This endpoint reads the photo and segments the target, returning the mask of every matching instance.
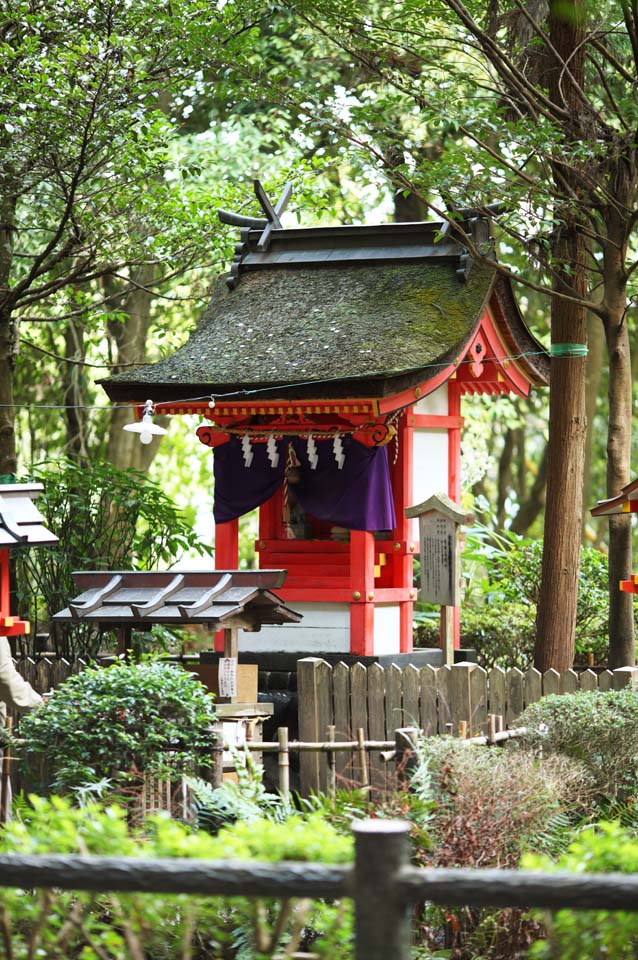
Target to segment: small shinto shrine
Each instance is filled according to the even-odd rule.
[[[39,497],[44,485],[37,483],[0,485],[0,636],[13,637],[30,633],[30,622],[10,614],[10,549],[57,544],[58,538],[43,525],[43,518],[34,501]]]
[[[242,228],[230,276],[219,283],[213,301],[187,343],[167,358],[102,382],[111,400],[136,404],[138,417],[150,397],[157,414],[199,414],[203,421],[196,434],[214,452],[216,565],[223,570],[238,567],[238,517],[259,508],[259,533],[256,545],[260,568],[285,568],[289,575],[279,595],[303,615],[303,623],[286,631],[263,629],[259,635],[242,635],[241,650],[388,656],[412,651],[413,557],[418,551],[417,520],[405,516],[405,509],[440,492],[459,503],[462,430],[461,400],[466,394],[528,394],[531,387],[548,384],[549,360],[522,320],[510,283],[491,265],[475,261],[444,221],[284,229],[280,220],[290,189],[273,205],[257,180],[254,187],[265,217],[256,218],[220,212],[222,221]],[[474,249],[491,256],[490,222],[467,211],[461,226],[473,239]]]

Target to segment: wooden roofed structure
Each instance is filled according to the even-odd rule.
[[[43,485],[39,483],[14,484],[0,484],[0,636],[16,636],[30,633],[30,623],[10,614],[10,580],[9,553],[10,549],[57,544],[58,538],[44,524],[42,516],[35,503],[43,490]]]
[[[215,450],[216,563],[225,568],[237,566],[238,516],[259,504],[259,535],[256,545],[261,564],[290,571],[281,595],[304,613],[304,623],[287,634],[283,648],[279,638],[269,637],[274,649],[370,655],[412,650],[413,556],[417,548],[415,521],[405,517],[405,508],[438,492],[460,500],[461,397],[470,394],[526,394],[549,381],[549,359],[524,323],[509,282],[495,267],[489,221],[467,210],[460,224],[482,256],[476,263],[446,221],[284,229],[280,220],[289,190],[273,206],[256,181],[263,219],[221,212],[222,219],[242,229],[230,275],[218,284],[211,305],[187,342],[171,356],[102,382],[111,400],[139,405],[151,398],[158,413],[202,415],[199,440]]]

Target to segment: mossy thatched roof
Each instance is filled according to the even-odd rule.
[[[402,263],[384,265],[264,270],[246,274],[232,293],[219,286],[216,297],[187,343],[166,359],[111,378],[104,384],[112,399],[140,400],[150,396],[160,399],[229,391],[233,388],[324,381],[321,395],[326,395],[327,382],[348,381],[353,396],[353,381],[392,381],[416,369],[423,380],[439,371],[438,364],[453,358],[470,336],[481,317],[492,288],[495,270],[475,265],[466,283],[460,282],[450,264]]]

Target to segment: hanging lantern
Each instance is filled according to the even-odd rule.
[[[145,445],[150,444],[154,436],[166,435],[167,430],[153,422],[153,418],[154,406],[152,400],[148,399],[145,404],[142,419],[129,424],[124,425],[123,430],[140,435],[140,442]]]

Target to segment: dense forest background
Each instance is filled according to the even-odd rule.
[[[251,182],[257,174],[272,195],[291,181],[294,195],[285,223],[311,224],[452,218],[458,209],[490,207],[501,265],[512,277],[527,324],[548,349],[557,297],[582,311],[564,340],[589,343],[582,369],[585,414],[581,501],[570,503],[582,517],[577,540],[607,551],[611,524],[590,519],[587,508],[629,480],[629,460],[636,464],[631,384],[636,374],[635,250],[638,17],[629,3],[504,0],[463,4],[454,0],[355,3],[336,0],[278,5],[259,0],[150,2],[63,0],[4,1],[0,6],[0,205],[0,474],[25,476],[36,464],[68,457],[81,465],[101,459],[148,472],[196,520],[203,540],[212,545],[212,459],[194,437],[194,418],[173,418],[167,437],[146,447],[121,429],[131,412],[108,405],[97,381],[128,366],[165,356],[186,340],[232,255],[235,233],[217,222],[218,207],[258,213]],[[549,391],[537,391],[530,399],[464,400],[463,494],[487,527],[542,538],[548,473]],[[623,274],[624,300],[612,302],[608,277]],[[630,562],[626,523],[621,531],[623,564]],[[581,246],[575,254],[566,246],[574,228]],[[557,519],[563,508],[554,497],[549,509]],[[623,252],[620,265],[611,263],[610,250]]]

